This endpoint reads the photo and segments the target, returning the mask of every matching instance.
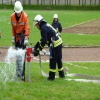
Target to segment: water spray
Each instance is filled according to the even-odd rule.
[[[25,51],[21,49],[19,49],[17,50],[12,47],[11,46],[8,50],[7,55],[6,55],[4,63],[2,63],[2,65],[0,67],[0,81],[3,82],[15,81],[16,79],[16,69],[17,71],[16,66],[16,62],[15,64],[16,60],[16,56],[17,57],[21,56],[21,59],[19,59],[19,62],[22,66],[24,57],[23,55],[25,55]]]

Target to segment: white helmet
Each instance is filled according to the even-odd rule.
[[[34,19],[35,22],[39,22],[44,18],[40,15],[37,15]]]
[[[37,15],[34,19],[35,25],[39,22],[43,20],[43,17],[41,15]]]
[[[53,18],[58,18],[58,15],[56,14],[54,14]]]
[[[22,5],[20,1],[16,1],[14,6],[14,10],[16,13],[20,13],[23,9]]]

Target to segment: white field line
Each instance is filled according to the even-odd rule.
[[[39,58],[33,57],[33,59],[39,61]],[[41,59],[41,62],[49,62],[49,60],[44,61],[44,60]]]
[[[100,61],[63,61],[63,63],[75,63],[73,62],[78,63],[93,63],[100,62]],[[50,61],[48,60],[44,61],[43,59],[42,62],[45,62],[43,63],[48,62]],[[35,57],[32,58],[38,61],[39,59]],[[6,62],[0,61],[0,63],[4,63]]]
[[[91,82],[96,83],[100,83],[100,80],[94,80],[82,79],[66,79],[64,80],[72,81],[85,82]],[[86,67],[75,65],[71,63],[66,63],[72,65],[73,65],[77,67],[88,68]],[[45,77],[48,77],[48,74],[47,74],[41,70],[42,71],[42,75]],[[39,61],[39,59],[35,57],[32,58]],[[45,62],[47,61],[41,60],[41,62]],[[60,78],[57,76],[55,76],[55,78]],[[0,63],[4,63],[5,62],[0,62]],[[38,62],[37,61],[37,63],[38,63]],[[67,74],[68,74],[68,73],[67,72]]]
[[[100,83],[100,80],[95,80],[83,79],[66,79],[64,80],[72,81],[85,82]],[[87,67],[81,66],[76,65],[71,63],[66,63],[68,64],[76,66],[74,67],[79,67],[83,68],[88,69]],[[43,72],[42,71],[42,75],[45,77],[48,77],[49,75]],[[33,59],[38,60],[40,60],[35,57],[33,57]],[[59,78],[59,76],[55,76],[55,78]],[[42,60],[41,60],[41,62],[47,62]],[[67,72],[65,76],[69,74]]]
[[[95,19],[87,21],[77,24],[64,28],[63,29],[74,27],[80,25],[90,22],[91,22],[98,19],[99,18],[95,18]]]
[[[89,63],[90,62],[90,63],[94,62],[92,63],[96,62],[100,62],[100,61],[65,61],[64,63],[71,63],[75,62],[82,63],[80,62],[85,63]]]
[[[95,80],[83,79],[66,79],[64,80],[72,81],[85,82],[86,82],[99,83],[100,85],[100,80]],[[83,68],[88,69],[87,67],[75,65],[75,64],[65,62],[68,64],[76,66],[74,67],[79,67]],[[42,74],[44,77],[48,77],[48,74],[45,74],[43,71]],[[33,58],[33,59],[38,60],[40,60],[38,58],[34,57]],[[45,62],[47,61],[41,60],[41,62]],[[59,78],[59,76],[55,76],[55,78]],[[68,75],[68,72],[67,72],[65,76]]]
[[[94,80],[82,79],[66,79],[64,80],[73,81],[84,82],[88,82],[99,83],[100,85],[100,80]]]
[[[76,67],[78,67],[88,69],[87,67],[81,66],[75,64],[69,63],[65,63]]]

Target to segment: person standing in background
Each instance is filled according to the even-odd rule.
[[[54,14],[53,19],[53,21],[51,25],[56,29],[58,33],[61,33],[62,31],[62,26],[58,19],[58,15],[56,14]]]

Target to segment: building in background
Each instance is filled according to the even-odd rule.
[[[37,5],[35,4],[42,5],[99,5],[100,4],[100,0],[4,0],[0,0],[0,4],[14,4],[15,2],[16,1],[21,1],[23,5],[24,4],[34,4]]]

